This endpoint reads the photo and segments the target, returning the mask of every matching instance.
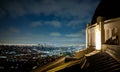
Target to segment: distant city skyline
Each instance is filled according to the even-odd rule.
[[[86,42],[85,37],[86,39],[85,32],[86,24],[91,22],[92,17],[95,10],[100,0],[1,0],[0,3],[0,44],[52,44],[58,46],[65,46],[85,44]]]

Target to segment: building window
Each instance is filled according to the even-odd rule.
[[[106,40],[108,40],[109,36],[109,29],[107,29],[106,32]]]
[[[106,44],[114,45],[118,45],[119,43],[119,38],[117,34],[117,28],[113,28],[111,31],[110,35],[109,32],[109,30],[105,32],[108,32],[106,33],[107,35]],[[108,36],[109,35],[111,36]]]
[[[112,31],[112,36],[115,36],[115,28],[113,28]]]

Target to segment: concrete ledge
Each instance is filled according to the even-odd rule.
[[[68,68],[77,64],[81,64],[82,63],[82,65],[78,65],[83,68],[85,64],[86,61],[85,61],[85,57],[82,58],[77,60],[69,61],[69,62],[67,62],[57,67],[54,68],[47,71],[47,72],[55,72],[63,69]],[[84,61],[85,61],[85,62]]]
[[[86,56],[84,55],[90,53],[96,49],[92,47],[91,47],[90,48],[86,48],[79,51],[76,51],[75,53],[75,57],[80,58]]]
[[[58,59],[53,62],[50,63],[44,66],[40,67],[39,67],[31,72],[45,72],[50,69],[60,65],[64,63],[65,61],[65,57],[62,57]]]
[[[85,54],[86,57],[91,56],[100,52],[101,51],[96,50],[94,51],[90,52],[92,53]]]

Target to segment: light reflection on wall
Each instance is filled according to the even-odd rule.
[[[97,26],[96,31],[96,49],[99,50],[101,49],[101,34],[99,28],[99,26]]]

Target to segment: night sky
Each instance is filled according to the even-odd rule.
[[[92,17],[97,6],[100,0],[0,0],[0,44],[39,44],[37,43],[44,44],[52,44],[58,46],[76,45],[85,44],[86,42],[85,37],[86,39],[85,32],[86,24],[91,22]]]

